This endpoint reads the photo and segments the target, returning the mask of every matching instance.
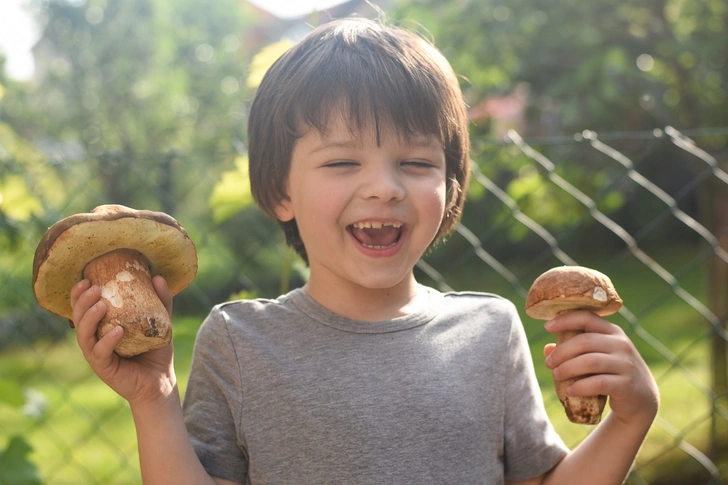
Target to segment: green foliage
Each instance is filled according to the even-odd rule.
[[[23,112],[12,119],[22,131],[39,130],[62,146],[74,149],[76,160],[64,159],[56,171],[68,179],[84,178],[93,181],[101,200],[174,212],[177,199],[181,198],[185,173],[202,163],[210,164],[211,174],[217,173],[220,160],[230,160],[234,141],[238,139],[247,93],[241,88],[247,55],[241,48],[239,33],[246,25],[236,1],[224,0],[207,5],[192,1],[169,2],[140,0],[73,3],[52,0],[44,4],[49,23],[38,45],[45,55],[46,72],[41,72],[39,83],[25,94]],[[86,210],[98,204],[93,194],[88,194]],[[188,157],[176,157],[179,152],[195,154]],[[151,183],[160,190],[146,190]],[[200,192],[211,189],[202,184]]]
[[[59,219],[75,212],[86,212],[99,204],[118,203],[141,209],[161,210],[174,216],[194,235],[200,249],[199,274],[212,295],[226,295],[239,290],[241,278],[247,288],[258,274],[277,271],[270,288],[278,288],[278,266],[263,258],[257,261],[242,257],[260,246],[271,246],[269,230],[248,230],[242,238],[234,231],[219,231],[219,225],[252,206],[244,160],[238,155],[245,152],[244,121],[252,94],[247,84],[273,61],[291,41],[283,41],[261,51],[254,66],[249,66],[254,53],[275,39],[280,25],[269,32],[257,29],[256,19],[235,0],[220,0],[209,4],[192,0],[89,0],[85,2],[50,0],[37,3],[42,12],[44,30],[36,48],[38,70],[32,83],[8,81],[0,73],[0,212],[0,267],[14,291],[0,294],[0,324],[24,320],[22,315],[3,316],[34,303],[30,282],[32,260],[12,256],[32,253],[44,230]],[[215,251],[203,249],[209,234],[214,232]],[[283,253],[280,237],[269,250]],[[200,312],[181,303],[177,308]],[[262,288],[261,293],[270,294],[274,290]],[[210,301],[199,302],[207,308]]]
[[[649,131],[671,125],[684,130],[728,125],[728,112],[724,109],[728,79],[725,34],[728,8],[723,1],[683,0],[608,0],[597,4],[575,0],[543,3],[537,0],[514,0],[504,3],[497,0],[452,1],[448,0],[420,0],[400,3],[390,16],[395,22],[423,31],[447,57],[462,80],[461,86],[470,106],[478,106],[481,101],[510,95],[519,86],[528,86],[527,108],[518,133],[527,138],[578,133],[585,129],[599,131]],[[492,119],[481,120],[471,130],[474,140],[472,153],[482,172],[493,180],[505,181],[509,193],[526,215],[550,230],[566,229],[583,216],[583,207],[573,198],[555,188],[543,186],[543,174],[520,173],[521,163],[505,149],[495,154],[478,142],[478,136],[503,136],[491,129],[497,125]],[[581,163],[562,164],[561,160],[576,160],[572,157],[559,157],[560,146],[543,146],[538,149],[559,166],[560,174],[594,198],[600,210],[612,215],[627,203],[642,206],[644,194],[623,192],[625,186],[605,187],[604,167],[595,164],[593,153]],[[507,211],[478,221],[483,226],[501,222],[509,226],[508,234],[517,240],[527,232]],[[643,175],[655,179],[666,161],[657,152],[639,155]],[[726,138],[715,138],[712,150],[724,150]],[[484,197],[482,188],[470,189],[471,201]],[[691,168],[688,161],[676,159],[668,161]],[[679,188],[677,179],[668,184]]]
[[[24,438],[20,436],[12,436],[9,441],[5,450],[0,451],[0,483],[4,483],[16,485],[38,485],[42,483],[37,467],[29,460],[28,456],[32,450],[30,446]]]
[[[288,37],[283,39],[268,45],[262,49],[254,56],[250,66],[250,71],[247,78],[246,85],[253,90],[259,86],[265,74],[273,63],[286,51],[295,44]]]
[[[0,210],[6,218],[16,222],[28,221],[32,216],[42,216],[46,201],[42,197],[47,192],[49,197],[53,197],[53,191],[49,189],[59,181],[46,168],[46,159],[30,143],[17,133],[13,127],[0,121],[0,178]]]
[[[40,201],[29,190],[23,178],[17,175],[10,175],[0,180],[0,203],[6,216],[15,220],[28,220],[32,215],[41,213],[42,207]]]
[[[17,382],[4,379],[0,379],[0,404],[4,403],[15,407],[19,407],[23,405],[25,401],[22,388]]]
[[[401,3],[393,16],[407,25],[422,25],[464,79],[464,88],[471,101],[476,102],[485,96],[508,91],[519,82],[526,82],[531,88],[531,114],[535,119],[545,112],[558,112],[560,126],[568,132],[584,129],[651,129],[656,123],[691,128],[727,125],[728,115],[724,109],[727,77],[725,52],[726,4],[721,1],[686,0],[609,0],[596,3],[567,0],[546,3],[535,0],[513,0],[506,3],[495,0],[452,1],[448,0],[421,0]]]
[[[220,180],[215,186],[209,200],[209,204],[213,214],[213,220],[217,223],[223,222],[231,217],[235,214],[253,205],[253,200],[249,183],[248,162],[247,157],[238,157],[235,162],[236,170],[228,171],[223,173]]]
[[[558,228],[575,224],[579,219],[581,212],[574,198],[567,198],[552,184],[548,184],[539,172],[533,166],[520,171],[518,175],[508,186],[508,194],[529,217],[542,226],[553,228]],[[511,240],[519,240],[530,233],[530,229],[521,224],[509,224],[510,228],[509,236]],[[505,224],[512,219],[512,215],[508,212],[501,215]]]
[[[0,448],[0,483],[18,485],[40,485],[42,481],[37,467],[30,457],[33,448],[22,435],[11,435],[4,449]],[[23,388],[16,380],[0,379],[0,410],[7,407],[20,408],[27,404]]]

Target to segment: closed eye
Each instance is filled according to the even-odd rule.
[[[336,160],[325,163],[323,166],[325,167],[334,168],[352,167],[358,165],[358,163],[352,160]]]
[[[435,168],[436,166],[435,164],[429,161],[421,159],[415,159],[411,160],[406,160],[400,163],[403,165],[417,168]]]

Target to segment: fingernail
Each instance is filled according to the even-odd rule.
[[[555,324],[553,319],[551,320],[547,320],[549,321],[545,322],[544,326],[546,330],[549,330],[554,327]]]

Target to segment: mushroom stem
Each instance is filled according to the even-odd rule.
[[[550,320],[563,313],[579,310],[586,310],[603,317],[613,314],[622,307],[622,300],[617,293],[610,279],[605,275],[595,270],[579,266],[563,266],[550,269],[536,278],[526,297],[526,313],[533,318]],[[566,395],[566,388],[579,379],[569,379],[565,381],[556,381],[555,385],[557,394],[564,407],[569,420],[575,423],[596,424],[601,420],[601,415],[606,403],[606,396],[575,397]],[[568,331],[557,334],[557,346],[584,332],[580,331]]]
[[[557,395],[563,406],[569,420],[574,423],[595,425],[599,423],[605,406],[607,397],[603,395],[589,396],[569,396],[565,393],[567,387],[585,376],[577,378],[571,378],[564,380],[554,382]],[[556,344],[559,345],[584,332],[580,330],[569,330],[557,333]]]
[[[98,338],[102,337],[116,326],[123,326],[124,336],[114,351],[122,357],[129,357],[167,345],[171,341],[172,331],[170,317],[152,285],[149,263],[139,251],[128,249],[117,249],[94,259],[84,268],[83,275],[93,284],[101,287],[101,299],[105,302],[107,310],[98,327],[97,334]]]

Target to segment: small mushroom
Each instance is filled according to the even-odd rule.
[[[102,205],[87,213],[74,214],[53,224],[41,239],[34,256],[32,286],[36,298],[41,307],[71,320],[70,290],[77,282],[85,278],[101,288],[101,298],[106,304],[107,312],[99,324],[97,334],[99,338],[118,325],[124,327],[124,337],[114,350],[121,357],[131,357],[166,345],[171,341],[172,333],[170,318],[151,283],[153,276],[163,275],[173,295],[178,294],[192,282],[197,272],[197,256],[195,246],[186,232],[174,218],[164,213],[145,210],[136,210],[120,205]]]
[[[608,316],[618,311],[622,306],[622,300],[617,293],[610,279],[605,275],[595,270],[579,266],[563,266],[550,269],[536,279],[528,292],[525,311],[532,318],[550,320],[562,313],[579,310],[587,310],[601,316]],[[606,395],[580,397],[566,396],[565,389],[578,379],[568,379],[555,382],[556,392],[565,409],[567,416],[571,422],[583,424],[599,424],[606,401]],[[557,346],[584,331],[566,331],[557,333]]]

